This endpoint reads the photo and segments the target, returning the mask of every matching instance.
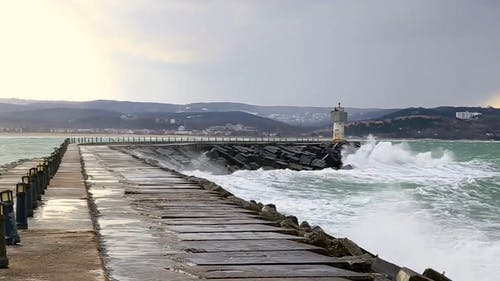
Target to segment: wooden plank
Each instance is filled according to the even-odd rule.
[[[196,201],[193,200],[185,202],[180,201],[174,201],[170,200],[165,202],[164,199],[160,197],[155,200],[151,200],[135,199],[134,202],[136,204],[146,205],[159,206],[164,206],[176,208],[190,208],[205,209],[221,207],[220,208],[230,207],[242,209],[238,205],[218,200],[218,202],[214,202]]]
[[[243,278],[215,279],[211,279],[209,280],[216,281],[349,281],[351,280],[339,277],[313,277],[301,278],[289,277],[285,277],[283,278]]]
[[[235,206],[212,206],[208,204],[197,206],[172,206],[160,205],[160,206],[151,204],[153,205],[143,206],[145,208],[174,212],[195,212],[199,211],[208,212],[233,212],[246,213],[257,214],[255,211],[239,208]]]
[[[160,187],[169,188],[173,188],[171,187],[180,188],[191,188],[204,189],[200,186],[195,184],[189,183],[179,183],[181,182],[169,183],[162,182],[158,183],[133,183],[138,187],[144,187],[155,188],[153,187],[162,188]]]
[[[214,198],[220,198],[218,193],[214,192],[207,191],[202,189],[187,189],[189,190],[181,189],[167,188],[157,189],[137,188],[133,189],[129,187],[126,191],[131,194],[137,193],[138,194],[167,194],[175,196],[175,195],[188,196],[196,196],[201,197],[210,196]]]
[[[281,240],[271,239],[273,240],[265,239],[259,240],[235,240],[213,241],[182,241],[177,244],[183,250],[190,252],[223,252],[246,251],[253,251],[258,250],[263,252],[268,251],[283,251],[306,250],[322,253],[326,252],[323,248],[295,241],[282,239]]]
[[[301,251],[246,251],[210,253],[194,253],[182,254],[181,257],[186,260],[197,265],[252,265],[275,264],[325,264],[344,269],[368,271],[374,259],[373,257],[367,255],[352,257],[344,257],[340,258],[323,255],[307,251],[299,250]]]
[[[166,219],[162,222],[168,225],[203,225],[234,224],[266,224],[270,225],[275,224],[271,221],[268,221],[254,218],[240,219],[215,218],[203,218],[195,219],[197,218],[187,219],[181,219],[183,218],[177,219],[172,218],[170,219]]]
[[[205,203],[209,204],[214,203],[219,203],[221,202],[221,198],[213,197],[203,197],[201,198],[197,196],[182,196],[178,195],[174,196],[168,195],[149,193],[151,194],[130,194],[134,196],[134,200],[149,200],[153,199],[157,200],[161,200],[166,203],[173,202],[179,202],[183,201],[187,203],[193,202],[194,203],[200,204]]]
[[[157,212],[148,209],[145,211],[149,211],[151,213],[157,214],[160,218],[164,219],[173,218],[236,218],[234,219],[243,218],[258,218],[258,215],[250,215],[253,213],[249,213],[242,210],[241,212],[181,212],[183,213],[175,212],[167,212],[165,211]]]
[[[163,184],[159,185],[141,185],[129,186],[129,188],[141,190],[145,189],[156,190],[167,189],[172,190],[183,191],[198,190],[205,191],[205,190],[198,186],[192,185],[174,185],[170,186]]]
[[[317,277],[341,277],[353,280],[373,281],[373,277],[368,274],[358,273],[329,266],[316,264],[317,265],[235,265],[213,266],[197,266],[186,269],[194,274],[206,279],[225,278],[275,278],[298,277],[306,277],[310,278]]]
[[[219,233],[215,233],[179,233],[178,236],[181,240],[188,241],[197,241],[208,240],[206,241],[215,240],[248,240],[271,239],[287,239],[291,240],[302,241],[306,238],[290,235],[273,232],[251,232]]]
[[[334,264],[338,260],[335,258],[326,256],[307,251],[269,251],[265,252],[259,251],[240,251],[236,252],[202,253],[190,253],[179,255],[184,259],[197,265],[252,265],[275,264]]]
[[[224,224],[217,225],[169,225],[165,228],[172,231],[182,233],[199,233],[222,232],[278,232],[295,233],[295,230],[281,228],[267,225],[259,224],[234,224],[230,225]]]

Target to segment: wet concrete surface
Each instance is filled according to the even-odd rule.
[[[95,205],[95,222],[99,232],[100,247],[103,260],[110,280],[126,281],[131,280],[184,280],[195,279],[191,276],[172,269],[179,263],[168,256],[168,255],[180,251],[166,246],[176,244],[176,238],[163,231],[160,224],[154,218],[137,210],[132,207],[134,198],[125,194],[125,190],[130,189],[131,185],[127,183],[127,174],[129,170],[138,170],[148,175],[154,175],[163,171],[156,169],[152,169],[147,166],[143,169],[130,164],[131,158],[124,154],[118,154],[106,147],[81,147],[81,152],[85,165],[85,171],[88,177],[86,182]],[[130,165],[134,168],[125,168]]]
[[[110,280],[197,280],[201,279],[254,281],[259,280],[298,280],[344,281],[349,280],[373,280],[373,276],[329,266],[339,261],[321,254],[323,249],[298,242],[303,238],[288,234],[286,230],[270,225],[269,221],[262,220],[256,213],[243,209],[215,192],[208,191],[171,172],[154,167],[123,153],[104,146],[80,146],[87,182],[93,204],[94,222],[98,231],[101,255]]]
[[[20,230],[21,243],[15,246],[8,246],[7,251],[10,264],[9,269],[0,269],[0,280],[32,280],[62,280],[100,281],[105,279],[103,267],[97,251],[97,239],[92,225],[87,202],[87,195],[81,172],[80,158],[77,146],[71,144],[64,157],[58,172],[52,180],[32,218],[28,222],[29,230]],[[35,165],[37,161],[27,162],[3,174],[0,179],[11,180],[14,188],[16,183],[27,170]]]

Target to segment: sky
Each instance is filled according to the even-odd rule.
[[[0,0],[0,98],[46,99],[51,100],[81,100],[108,99],[173,103],[224,101],[264,105],[333,106],[339,101],[350,107],[388,107],[458,105],[492,105],[500,108],[500,0],[388,0],[368,1],[346,0],[168,0]]]

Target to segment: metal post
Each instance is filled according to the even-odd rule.
[[[0,199],[3,205],[4,214],[5,236],[5,243],[8,245],[14,245],[21,241],[17,230],[16,221],[13,206],[13,195],[11,190],[6,190],[1,192],[0,193]]]
[[[4,211],[3,204],[0,203],[0,268],[8,268],[9,263],[6,250],[5,231],[5,226]]]
[[[17,183],[16,186],[16,220],[17,228],[20,229],[27,229],[28,227],[27,212],[27,198],[26,187],[24,183]]]
[[[36,198],[36,200],[41,200],[41,194],[40,187],[38,183],[37,174],[37,169],[35,168],[30,168],[29,172],[30,178],[30,182],[34,190],[35,194],[34,198]]]
[[[39,164],[38,164],[36,168],[37,173],[36,174],[37,183],[38,185],[40,194],[43,195],[45,194],[45,184],[43,174],[43,165]]]
[[[23,176],[22,178],[22,182],[25,184],[27,197],[27,215],[28,217],[32,217],[33,215],[33,209],[37,207],[34,207],[37,203],[33,193],[33,188],[30,183],[29,176]]]

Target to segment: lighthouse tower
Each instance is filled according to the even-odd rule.
[[[347,112],[345,112],[343,107],[340,106],[340,101],[337,108],[336,106],[331,112],[331,118],[333,122],[333,142],[339,141],[343,140],[344,136],[344,125],[347,120]]]

